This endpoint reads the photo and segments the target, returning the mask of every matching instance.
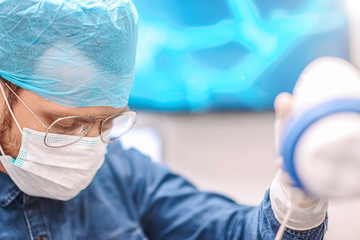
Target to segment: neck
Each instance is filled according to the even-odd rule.
[[[7,174],[7,172],[1,163],[0,164],[0,172],[2,172],[6,174]]]

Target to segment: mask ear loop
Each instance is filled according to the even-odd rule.
[[[0,84],[0,88],[5,100],[7,106],[18,128],[21,133],[22,135],[23,133],[23,132],[11,108],[6,95],[3,88],[2,84]],[[2,149],[1,152],[3,153]]]
[[[6,155],[3,150],[2,146],[0,144],[0,152],[3,157],[7,156]]]

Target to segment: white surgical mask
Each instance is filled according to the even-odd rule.
[[[101,141],[100,137],[85,137],[71,145],[60,148],[49,148],[44,143],[45,133],[23,128],[22,144],[17,159],[5,155],[2,150],[3,156],[0,157],[1,162],[11,178],[20,189],[27,194],[33,196],[42,197],[60,200],[68,200],[76,196],[82,190],[90,184],[96,173],[103,163],[107,144]],[[72,141],[73,136],[67,135],[51,134],[50,138],[59,138],[63,141],[67,140]]]

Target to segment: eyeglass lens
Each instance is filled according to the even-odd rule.
[[[125,112],[120,115],[111,117],[107,119],[102,123],[101,130],[101,137],[104,142],[110,142],[114,141],[118,139],[125,133],[132,128],[136,121],[136,112],[128,111],[129,112]]]

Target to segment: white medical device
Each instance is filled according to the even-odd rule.
[[[309,195],[320,198],[328,198],[349,197],[360,195],[360,74],[357,69],[348,62],[339,58],[329,57],[322,57],[309,64],[301,74],[295,86],[293,93],[294,100],[291,112],[280,137],[280,153],[283,157],[284,167],[294,181],[294,185],[301,188]]]

